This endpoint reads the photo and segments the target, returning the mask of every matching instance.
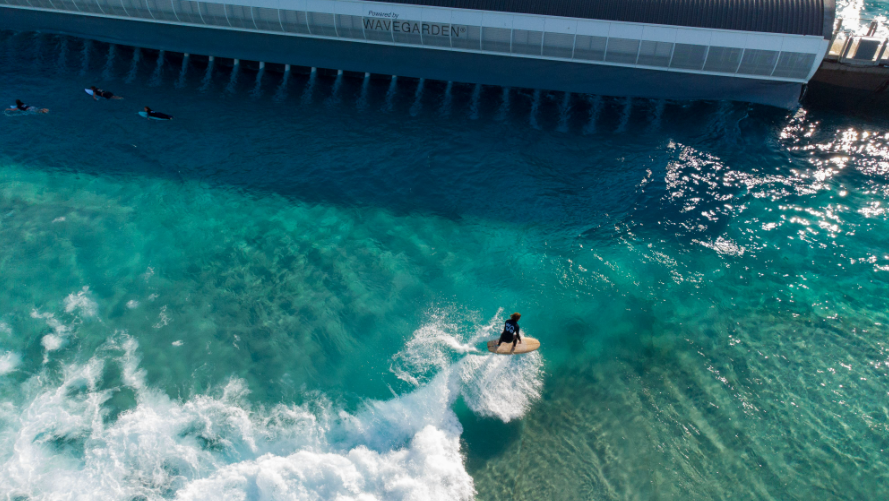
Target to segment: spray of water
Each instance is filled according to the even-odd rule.
[[[303,105],[307,105],[311,103],[314,89],[316,83],[317,75],[317,70],[313,67],[304,90],[301,100]]]
[[[117,46],[114,44],[110,44],[107,57],[106,62],[103,68],[102,77],[105,80],[112,80],[114,73],[114,63],[116,55]]]
[[[449,116],[451,111],[452,95],[453,82],[449,81],[446,86],[445,93],[442,102],[440,113],[441,115],[446,117]]]
[[[199,91],[206,92],[209,88],[212,82],[213,68],[214,70],[215,60],[211,59],[208,63]]]
[[[481,84],[476,84],[473,89],[471,100],[469,118],[472,120],[477,120],[480,115],[480,104],[481,92],[482,88]]]
[[[507,117],[509,112],[510,104],[510,94],[511,89],[508,87],[504,87],[502,91],[502,98],[500,106],[496,115],[496,120],[500,121],[504,121]]]
[[[395,97],[397,93],[397,87],[398,77],[394,74],[391,79],[391,82],[387,92],[385,100],[384,111],[389,112],[393,111]]]
[[[234,64],[232,68],[230,79],[224,91],[229,94],[234,94],[236,91],[240,69],[240,64]]]
[[[186,53],[183,58],[179,75],[176,85],[177,88],[184,88],[186,84],[186,79],[189,62],[190,57]]]
[[[285,100],[287,96],[287,88],[291,72],[288,68],[284,73],[281,82],[278,87],[273,98],[277,102],[281,102]]]
[[[622,110],[619,122],[617,128],[615,129],[615,133],[621,133],[626,132],[628,127],[632,112],[633,106],[633,98],[627,96],[624,100],[624,106]]]
[[[601,112],[602,104],[602,100],[600,96],[588,96],[590,104],[589,119],[583,130],[584,134],[592,134],[596,132],[598,119]]]
[[[557,128],[558,132],[568,132],[568,123],[570,118],[571,112],[571,93],[566,92],[560,105],[560,110],[559,108],[560,115],[559,124]]]
[[[363,110],[366,109],[368,104],[367,99],[368,92],[370,81],[370,74],[366,73],[363,80],[359,96],[356,105],[359,110]]]
[[[135,80],[141,58],[141,51],[138,47],[134,49],[133,57],[128,74],[125,80],[126,83],[131,83]]]
[[[264,76],[265,72],[264,66],[259,69],[257,73],[254,87],[251,92],[250,95],[251,98],[255,99],[259,98],[262,94],[262,80]]]
[[[21,396],[0,405],[0,498],[57,499],[76,493],[80,499],[240,499],[471,500],[475,491],[460,450],[461,425],[451,407],[461,397],[474,412],[506,421],[519,418],[539,396],[542,366],[540,356],[506,357],[480,353],[474,345],[492,335],[499,319],[468,329],[447,322],[447,315],[433,316],[432,322],[421,327],[392,360],[392,371],[414,388],[389,400],[369,400],[353,412],[345,412],[321,394],[305,405],[277,404],[270,407],[253,407],[246,398],[250,391],[242,380],[234,378],[215,390],[186,399],[173,399],[148,384],[146,370],[141,367],[137,343],[124,332],[116,332],[87,361],[65,364],[60,372],[46,369],[20,386]],[[95,305],[87,289],[68,296],[64,310],[82,317],[95,314]],[[0,354],[0,377],[17,369],[18,354]],[[121,391],[132,395],[132,404],[116,411],[111,399]],[[75,325],[63,325],[70,332]]]
[[[422,108],[422,103],[421,101],[425,79],[421,78],[416,89],[414,101],[410,109],[410,115],[415,117],[418,116]]]
[[[531,110],[530,111],[530,126],[535,129],[541,129],[537,117],[539,110],[541,94],[540,90],[535,90],[533,94]]]
[[[161,50],[158,55],[158,60],[157,58],[155,69],[149,81],[149,86],[154,87],[158,86],[162,83],[163,73],[163,69],[165,61],[165,51]]]

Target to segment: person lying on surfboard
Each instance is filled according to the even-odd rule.
[[[107,99],[123,99],[122,97],[114,95],[112,92],[99,89],[95,86],[89,87],[92,92],[93,99],[96,100],[100,97]]]
[[[45,108],[39,109],[33,106],[24,104],[20,99],[16,99],[15,106],[6,109],[6,111],[23,111],[27,112],[48,113],[49,109]]]
[[[502,343],[513,343],[513,350],[517,343],[521,342],[520,328],[517,323],[521,316],[517,311],[510,316],[510,319],[505,322],[504,328],[497,345],[498,349]]]
[[[160,112],[156,112],[152,110],[147,106],[144,107],[145,118],[152,118],[164,120],[171,120],[174,118],[171,116]]]

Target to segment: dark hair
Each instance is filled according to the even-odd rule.
[[[98,90],[96,86],[91,86],[90,89],[94,91],[94,92]]]
[[[15,103],[19,106],[23,106],[24,104],[20,99],[16,99]]]
[[[145,106],[144,109],[147,112],[151,112],[152,110],[147,106]]]

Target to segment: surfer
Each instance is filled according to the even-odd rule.
[[[92,92],[93,99],[96,100],[100,97],[107,99],[123,99],[122,97],[114,95],[112,92],[99,89],[95,86],[89,87]]]
[[[48,113],[49,109],[45,108],[39,109],[33,106],[24,104],[20,99],[16,99],[15,106],[6,109],[6,111],[21,111],[25,112]]]
[[[145,116],[148,118],[152,118],[162,120],[172,120],[173,118],[172,116],[162,113],[153,111],[147,106],[145,106],[144,109]]]
[[[513,350],[517,343],[521,342],[520,329],[518,322],[522,314],[515,312],[510,317],[510,319],[505,322],[504,328],[497,345],[498,349],[502,343],[513,343]]]

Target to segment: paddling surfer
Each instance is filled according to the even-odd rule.
[[[497,345],[498,349],[502,343],[512,343],[514,350],[517,343],[521,342],[520,328],[517,322],[522,317],[520,313],[516,312],[511,315],[509,320],[505,322],[504,328]]]
[[[153,110],[146,105],[144,108],[145,118],[151,118],[163,120],[172,120],[173,117],[164,113],[157,112]]]
[[[6,109],[5,111],[19,111],[26,112],[47,113],[50,111],[45,108],[37,108],[33,106],[24,104],[21,100],[17,99],[16,98],[15,105],[11,107]]]
[[[100,97],[107,99],[114,99],[119,100],[124,98],[114,95],[112,92],[99,89],[95,86],[92,86],[90,89],[92,92],[93,99],[96,100]]]

